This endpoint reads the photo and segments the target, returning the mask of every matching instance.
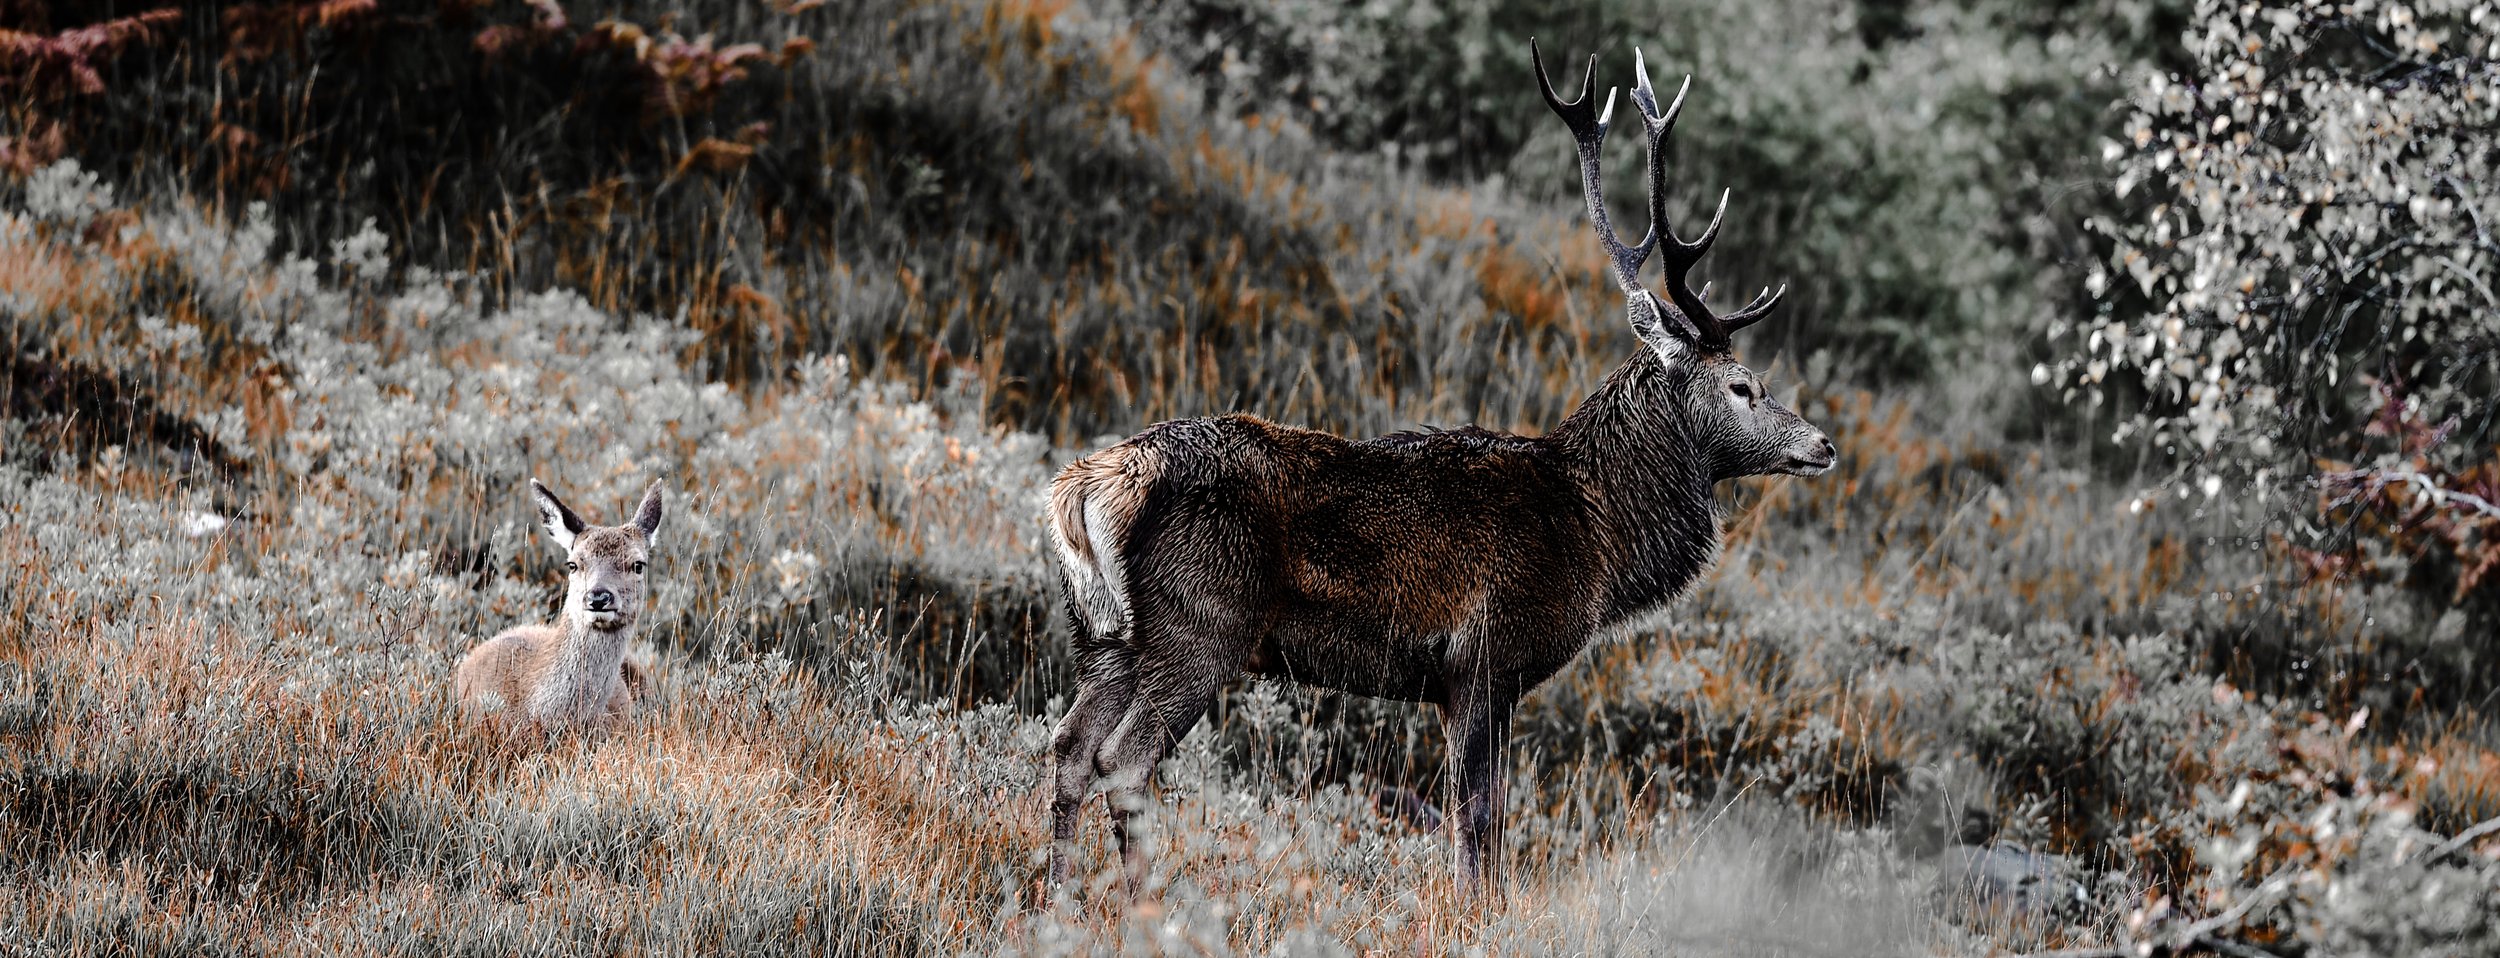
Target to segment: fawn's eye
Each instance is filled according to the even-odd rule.
[[[1736,397],[1750,401],[1754,396],[1754,391],[1750,384],[1746,382],[1741,381],[1730,384],[1730,390]]]
[[[638,575],[643,574],[646,568],[646,563],[641,561],[637,561],[631,564],[631,572]]]
[[[580,572],[580,565],[576,562],[568,561],[565,566],[566,570],[569,574],[574,574]]]

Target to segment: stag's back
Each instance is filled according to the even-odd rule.
[[[1097,636],[1126,630],[1134,589],[1156,589],[1164,608],[1188,608],[1248,624],[1263,640],[1244,663],[1253,671],[1285,670],[1322,657],[1348,665],[1302,678],[1395,698],[1423,695],[1450,636],[1479,631],[1488,611],[1538,609],[1544,619],[1578,622],[1595,614],[1595,584],[1562,573],[1590,553],[1594,538],[1577,484],[1537,440],[1476,430],[1400,434],[1361,442],[1239,415],[1164,423],[1065,469],[1053,489],[1052,527],[1079,612]],[[1540,672],[1568,656],[1527,654],[1522,669]]]

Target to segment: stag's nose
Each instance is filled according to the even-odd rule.
[[[614,606],[614,595],[610,590],[602,588],[589,591],[585,597],[588,610],[593,611],[611,611]]]
[[[1837,450],[1835,445],[1827,436],[1817,435],[1810,446],[1792,446],[1786,464],[1776,471],[1802,476],[1820,475],[1832,469],[1837,463]],[[1801,447],[1807,451],[1796,451]]]

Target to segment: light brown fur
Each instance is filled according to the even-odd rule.
[[[1161,457],[1156,451],[1135,443],[1123,443],[1068,464],[1054,480],[1051,496],[1056,533],[1078,561],[1093,562],[1093,544],[1085,532],[1085,510],[1090,503],[1111,528],[1128,528],[1161,472]]]
[[[1118,553],[1123,538],[1163,475],[1165,460],[1160,450],[1131,440],[1068,464],[1053,482],[1049,523],[1064,566],[1076,577],[1068,583],[1075,614],[1095,619],[1097,631],[1116,631],[1115,621],[1125,615],[1126,600],[1118,564],[1100,561],[1104,555]]]
[[[455,696],[463,703],[479,711],[515,716],[523,714],[517,709],[556,664],[564,638],[563,630],[553,625],[533,624],[507,630],[475,648],[460,663],[455,676]],[[629,658],[621,663],[620,679],[596,727],[601,731],[630,716],[637,702],[646,697],[649,678],[647,668]]]
[[[533,480],[532,492],[550,534],[567,555],[568,587],[563,618],[559,623],[526,625],[504,631],[471,651],[460,663],[454,677],[454,694],[467,713],[507,729],[533,728],[548,733],[571,731],[604,732],[630,716],[649,688],[648,670],[624,655],[638,628],[644,598],[643,574],[661,515],[660,483],[653,482],[633,523],[616,527],[591,527]]]

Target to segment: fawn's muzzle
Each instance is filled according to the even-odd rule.
[[[585,596],[586,607],[590,611],[598,612],[613,611],[615,604],[614,593],[606,589],[595,589],[588,592]]]

